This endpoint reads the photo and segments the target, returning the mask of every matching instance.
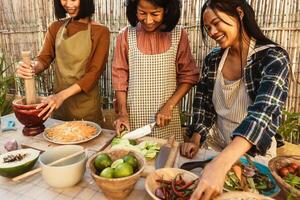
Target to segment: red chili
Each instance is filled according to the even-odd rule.
[[[176,188],[176,178],[177,176],[173,179],[172,184],[172,190],[175,195],[179,197],[184,197],[184,193],[180,191],[179,192]]]
[[[187,189],[188,188],[195,183],[198,179],[196,179],[192,181],[187,183],[184,185],[176,189],[180,191],[181,190]]]

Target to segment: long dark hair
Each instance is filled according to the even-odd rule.
[[[180,0],[148,0],[148,2],[152,3],[152,4],[165,9],[163,10],[165,11],[163,20],[162,25],[160,29],[160,31],[165,32],[169,32],[173,30],[177,24],[180,18],[181,12],[181,4]],[[138,21],[136,14],[137,14],[137,7],[140,0],[127,0],[125,1],[126,11],[126,15],[128,20],[130,24],[134,27],[137,25]]]
[[[238,21],[240,26],[240,37],[242,32],[242,28],[245,28],[244,29],[249,36],[255,38],[256,40],[261,42],[261,44],[277,44],[271,40],[264,35],[257,23],[255,19],[255,14],[253,8],[245,1],[247,0],[207,0],[202,7],[201,12],[201,30],[202,36],[205,41],[207,40],[207,34],[204,27],[203,18],[203,14],[206,8],[210,8],[216,13],[217,10],[226,13],[227,15],[235,17]],[[239,14],[237,10],[238,6],[239,7],[243,10],[244,14],[244,15],[241,21]]]
[[[93,0],[81,0],[80,2],[80,6],[78,15],[75,17],[73,18],[76,20],[83,18],[89,17],[91,20],[91,18],[95,11],[95,7],[94,2]],[[63,7],[60,0],[54,0],[54,3],[55,17],[59,20],[66,17],[67,12]]]

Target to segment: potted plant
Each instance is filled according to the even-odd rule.
[[[5,74],[6,70],[10,67],[6,67],[5,62],[4,56],[1,52],[0,54],[0,116],[2,116],[11,113],[12,109],[11,105],[13,98],[14,97],[8,97],[7,93],[8,93],[9,88],[11,87],[14,82],[14,77],[12,76],[6,76]]]

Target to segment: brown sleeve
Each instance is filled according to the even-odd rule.
[[[63,25],[64,21],[55,21],[48,27],[46,35],[44,41],[43,46],[38,55],[36,59],[42,63],[44,68],[44,69],[48,68],[54,59],[55,57],[55,43],[56,35],[60,27]]]
[[[104,71],[108,56],[109,52],[110,33],[108,28],[104,26],[100,25],[93,25],[92,28],[92,50],[89,61],[86,68],[86,72],[81,79],[78,80],[77,83],[81,88],[84,92],[88,92],[98,84],[98,81],[102,72]]]
[[[177,66],[177,80],[178,84],[183,83],[188,83],[194,85],[198,82],[199,76],[199,70],[196,64],[194,57],[193,57],[189,43],[188,36],[186,30],[182,29],[181,37],[178,48],[177,57],[177,62],[176,60]]]
[[[128,55],[128,43],[127,39],[128,33],[128,28],[124,29],[123,29],[121,33],[117,36],[116,40],[116,44],[112,66],[112,85],[114,90],[117,91],[127,91],[128,87],[129,72]]]

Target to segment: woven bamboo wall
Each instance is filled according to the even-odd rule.
[[[10,64],[19,60],[20,56],[20,51],[24,49],[31,50],[34,56],[37,54],[43,43],[43,39],[48,25],[54,20],[52,4],[52,0],[0,0],[0,48],[6,56],[6,61]],[[300,9],[298,0],[249,0],[248,2],[252,5],[256,12],[257,19],[264,32],[272,39],[283,46],[289,52],[291,59],[291,67],[294,72],[293,76],[295,81],[290,83],[290,88],[288,100],[286,106],[289,111],[295,111],[300,112],[300,46]],[[112,100],[113,94],[111,86],[111,62],[113,55],[113,51],[115,44],[115,38],[119,31],[121,29],[127,25],[123,0],[95,0],[96,6],[95,20],[109,27],[111,31],[110,55],[106,70],[103,75],[100,81],[103,96],[107,97],[109,105],[112,105]],[[189,34],[191,47],[199,68],[202,66],[202,61],[205,56],[215,44],[211,43],[209,46],[205,46],[202,42],[199,23],[199,15],[201,6],[205,0],[182,0],[182,15],[180,24],[186,28]],[[41,95],[45,95],[52,92],[52,78],[50,69],[39,78],[39,90]],[[195,90],[192,90],[182,103],[182,109],[190,114],[191,111],[192,97]],[[7,72],[13,74],[15,70],[13,66]]]

